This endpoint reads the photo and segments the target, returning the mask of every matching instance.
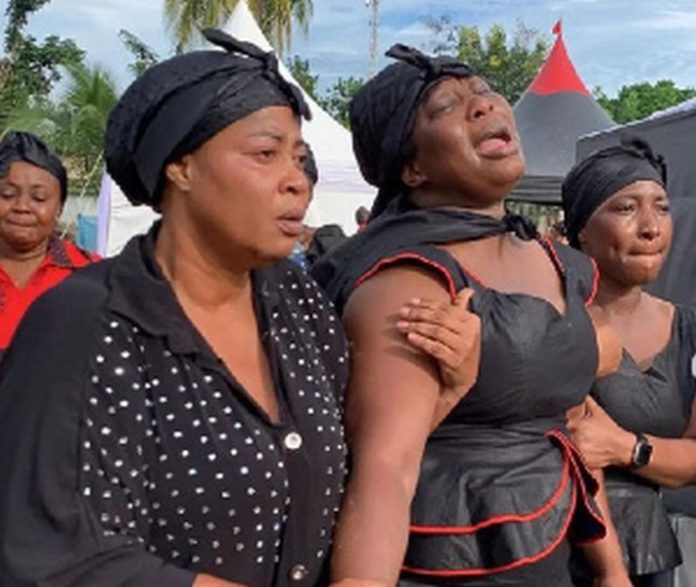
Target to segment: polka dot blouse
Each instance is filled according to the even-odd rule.
[[[346,452],[341,421],[341,402],[347,374],[346,346],[341,327],[326,298],[313,282],[291,264],[283,262],[254,273],[255,306],[280,405],[280,423],[271,423],[189,322],[155,264],[153,254],[153,235],[133,240],[119,257],[80,272],[41,300],[31,309],[0,369],[0,576],[6,586],[47,584],[73,587],[191,585],[197,572],[252,586],[325,584],[332,528],[343,491]]]

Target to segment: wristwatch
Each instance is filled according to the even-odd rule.
[[[653,447],[644,434],[636,433],[636,443],[634,446],[631,457],[631,468],[639,468],[649,464],[653,451]]]

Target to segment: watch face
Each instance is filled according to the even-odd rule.
[[[650,461],[651,456],[653,448],[651,444],[642,436],[638,441],[636,445],[634,456],[634,466],[641,467],[647,465]]]

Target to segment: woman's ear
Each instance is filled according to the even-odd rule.
[[[180,191],[186,192],[191,190],[191,183],[192,161],[190,155],[187,154],[173,162],[168,163],[165,168],[165,178],[171,183]]]
[[[418,165],[417,161],[412,160],[404,165],[401,175],[401,179],[404,184],[411,189],[415,189],[423,185],[427,178]]]

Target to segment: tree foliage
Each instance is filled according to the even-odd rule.
[[[128,65],[128,68],[135,77],[139,77],[143,72],[151,66],[157,63],[160,59],[157,53],[149,46],[145,43],[136,35],[122,28],[118,34],[123,44],[133,57],[134,61]]]
[[[620,124],[642,119],[657,111],[671,107],[696,96],[696,89],[690,87],[678,88],[672,80],[660,80],[653,84],[646,82],[637,83],[621,87],[615,99],[608,97],[600,87],[594,88],[594,95],[599,103],[613,120]]]
[[[50,0],[10,0],[6,10],[7,22],[3,40],[5,55],[0,61],[0,122],[7,116],[7,112],[19,104],[26,104],[32,101],[39,101],[50,92],[54,85],[61,77],[60,66],[79,63],[85,55],[72,40],[62,39],[55,35],[48,36],[43,42],[37,41],[33,36],[26,34],[24,30],[31,14],[43,7]]]
[[[454,55],[471,66],[480,75],[488,81],[492,88],[507,98],[510,103],[514,104],[534,78],[547,57],[550,47],[550,41],[536,30],[526,27],[522,21],[518,21],[514,32],[509,36],[503,26],[494,23],[484,34],[475,26],[458,26],[445,17],[429,22],[429,27],[437,37],[433,47],[436,53]]]
[[[199,39],[198,30],[208,27],[218,27],[223,25],[240,0],[165,0],[164,6],[165,16],[178,49],[189,47]],[[248,0],[250,10],[278,53],[282,54],[291,42],[293,21],[297,23],[306,31],[313,12],[313,0]]]
[[[319,101],[320,105],[335,119],[348,129],[350,125],[349,120],[349,109],[350,101],[358,90],[363,86],[364,82],[361,78],[351,77],[345,78],[339,78],[336,82]]]
[[[18,105],[9,112],[3,132],[12,129],[21,129],[40,135],[63,159],[68,169],[72,184],[77,188],[96,192],[100,176],[104,134],[108,117],[118,98],[114,81],[108,73],[99,67],[90,68],[82,64],[66,66],[67,77],[65,90],[57,100],[47,98],[27,104]]]
[[[313,74],[311,70],[309,61],[295,54],[292,58],[287,61],[288,68],[293,77],[297,82],[313,99],[317,100],[319,99],[317,86],[319,77]]]

